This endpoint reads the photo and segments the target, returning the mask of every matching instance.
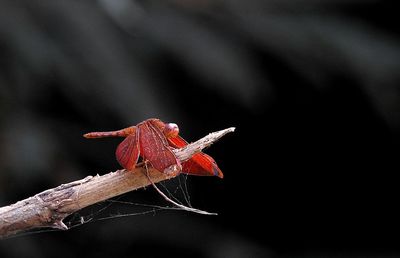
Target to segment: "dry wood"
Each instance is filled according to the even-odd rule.
[[[47,190],[8,206],[0,207],[0,239],[26,230],[43,227],[48,227],[65,230],[69,228],[63,223],[63,219],[69,215],[85,207],[151,184],[146,174],[147,172],[152,182],[156,183],[171,178],[154,169],[150,168],[146,171],[144,167],[138,167],[132,171],[120,170],[103,175],[89,176],[83,179],[69,183]],[[235,128],[232,127],[227,129],[212,133],[195,142],[188,145],[181,149],[174,150],[176,156],[182,162],[188,159],[195,154],[211,144],[229,132],[233,132]]]

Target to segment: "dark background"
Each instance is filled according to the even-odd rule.
[[[223,180],[212,177],[189,177],[188,186],[194,207],[220,213],[217,217],[165,210],[151,214],[93,222],[63,232],[57,231],[18,236],[0,241],[0,257],[281,257],[364,256],[375,257],[399,255],[399,174],[400,98],[398,85],[400,81],[400,50],[398,12],[392,3],[379,1],[302,0],[296,1],[164,1],[103,0],[95,1],[0,1],[0,206],[7,205],[52,187],[90,175],[103,174],[119,168],[113,154],[119,139],[89,141],[81,137],[87,131],[120,129],[151,117],[178,123],[185,139],[193,141],[213,131],[236,125],[237,131],[221,140],[205,151],[216,159],[225,176]],[[152,188],[121,196],[124,201],[167,205]],[[133,207],[114,204],[101,215],[136,212]],[[86,210],[86,215],[92,215],[103,206],[94,206]]]

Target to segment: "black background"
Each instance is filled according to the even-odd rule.
[[[151,214],[93,222],[69,230],[23,235],[0,241],[0,257],[238,257],[394,256],[399,254],[398,170],[400,119],[399,89],[400,48],[396,10],[391,2],[373,1],[168,1],[162,4],[156,1],[103,0],[99,1],[0,1],[0,206],[7,205],[52,187],[90,175],[103,174],[119,168],[113,154],[120,139],[88,141],[81,137],[87,131],[119,129],[153,117],[177,123],[184,137],[191,142],[212,131],[235,126],[236,132],[225,137],[206,151],[216,159],[225,176],[223,180],[212,177],[190,177],[187,182],[194,207],[220,213],[217,217],[165,210]],[[152,188],[123,195],[122,201],[167,205]],[[132,213],[132,207],[114,205],[105,211],[106,215]],[[93,214],[101,207],[94,206],[86,210],[86,214]]]

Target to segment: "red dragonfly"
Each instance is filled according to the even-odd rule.
[[[128,170],[132,170],[136,165],[140,156],[144,160],[149,162],[154,168],[167,174],[173,176],[177,175],[182,172],[190,175],[207,176],[217,176],[223,179],[223,174],[212,157],[204,153],[200,152],[192,156],[192,158],[186,161],[181,164],[172,151],[172,149],[181,148],[188,144],[183,138],[179,136],[179,129],[177,125],[173,123],[165,123],[158,119],[151,118],[144,121],[134,126],[115,131],[103,132],[93,132],[84,134],[85,138],[120,137],[126,137],[118,146],[116,150],[116,159],[122,167]]]

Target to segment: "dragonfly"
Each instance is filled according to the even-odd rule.
[[[82,135],[86,138],[123,137],[125,138],[118,146],[115,153],[118,163],[124,168],[128,170],[133,170],[138,163],[139,157],[144,161],[149,163],[153,168],[170,176],[175,176],[181,173],[199,176],[215,176],[223,178],[223,174],[212,157],[202,152],[196,153],[188,160],[181,163],[172,151],[173,149],[182,148],[189,144],[179,134],[179,127],[174,123],[165,123],[159,119],[155,118],[150,118],[136,125],[114,131],[98,132],[92,132]]]

